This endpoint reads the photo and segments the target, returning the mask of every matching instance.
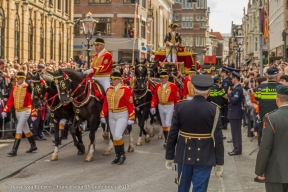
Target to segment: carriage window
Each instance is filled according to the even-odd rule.
[[[95,18],[95,19],[97,23],[95,30],[95,33],[93,34],[98,34],[100,31],[102,35],[111,35],[111,18]]]

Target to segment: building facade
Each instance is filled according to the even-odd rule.
[[[229,33],[222,33],[222,36],[224,40],[223,41],[223,60],[222,58],[223,64],[228,64],[229,60],[229,40],[231,36],[231,34]]]
[[[199,0],[195,3],[189,2],[186,0],[175,0],[175,4],[173,6],[173,22],[179,23],[179,29],[176,30],[182,35],[182,45],[186,47],[190,47],[193,49],[193,53],[197,53],[197,60],[199,60],[201,64],[203,64],[205,55],[207,50],[206,47],[206,41],[209,35],[206,30],[208,26],[207,22],[209,19],[209,14],[207,14],[208,10],[207,5],[207,0]]]
[[[114,61],[118,61],[121,59],[128,63],[132,63],[133,51],[134,49],[134,58],[142,59],[147,58],[149,51],[154,51],[164,46],[164,38],[168,30],[168,26],[171,21],[170,18],[172,0],[111,0],[75,0],[75,7],[74,20],[77,21],[84,19],[87,12],[91,12],[93,17],[97,22],[96,27],[92,41],[94,41],[97,36],[101,35],[105,42],[105,48],[112,53]],[[74,30],[74,55],[76,58],[80,55],[87,56],[86,47],[82,45],[87,43],[87,41],[81,30],[81,22],[76,22]],[[153,18],[148,18],[148,9],[153,9]],[[96,53],[93,46],[89,55],[92,56]],[[135,9],[136,11],[136,26],[134,22]],[[134,31],[136,34],[136,39],[134,42]],[[148,46],[153,47],[152,50],[148,50]]]
[[[0,56],[12,60],[17,59],[19,63],[31,60],[38,62],[41,57],[46,61],[55,60],[56,62],[66,60],[72,56],[73,52],[73,27],[72,23],[74,11],[74,4],[72,0],[29,0],[23,3],[25,1],[6,1],[2,0],[0,3]]]

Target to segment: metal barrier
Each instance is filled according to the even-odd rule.
[[[3,123],[2,125],[2,129],[1,131],[2,135],[1,139],[5,139],[5,132],[11,132],[16,131],[16,125],[18,124],[15,124],[15,129],[13,129],[13,125],[15,122],[14,118],[13,117],[12,113],[10,113],[10,116],[9,129],[5,130],[5,118],[2,118]]]

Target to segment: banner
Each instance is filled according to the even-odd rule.
[[[136,3],[134,15],[134,41],[136,41],[137,31],[137,14],[138,4]]]

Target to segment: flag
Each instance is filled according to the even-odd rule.
[[[136,41],[137,31],[137,26],[136,28],[137,24],[137,12],[138,4],[136,3],[134,15],[134,41]]]
[[[263,36],[265,40],[268,40],[269,36],[269,5],[267,1],[266,5],[265,14],[265,18],[263,28]],[[287,1],[288,3],[288,0]]]

